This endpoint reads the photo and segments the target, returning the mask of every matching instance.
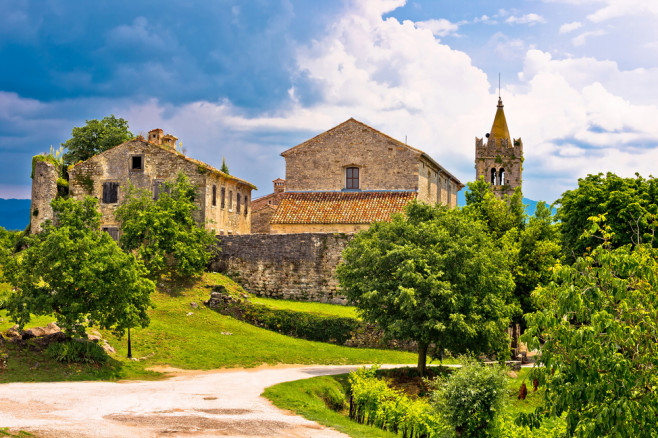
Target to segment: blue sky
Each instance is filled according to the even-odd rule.
[[[72,127],[111,114],[126,118],[135,134],[158,127],[179,137],[188,154],[218,167],[224,155],[232,173],[260,186],[254,197],[271,192],[271,180],[286,175],[280,152],[349,118],[355,118],[427,152],[464,182],[474,179],[474,138],[483,136],[491,126],[497,98],[498,72],[502,78],[502,95],[511,134],[525,141],[524,195],[551,202],[588,173],[611,171],[624,175],[651,174],[658,159],[658,41],[658,2],[643,0],[404,1],[400,0],[341,1],[92,1],[0,0],[0,133],[0,197],[30,197],[30,157],[68,140]]]

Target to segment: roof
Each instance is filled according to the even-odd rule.
[[[247,181],[225,173],[199,160],[194,159],[185,155],[166,145],[161,145],[147,141],[143,137],[139,136],[93,156],[85,161],[76,163],[73,167],[77,167],[78,165],[93,159],[110,151],[131,142],[138,141],[148,144],[149,146],[156,147],[162,150],[178,156],[178,157],[203,168],[208,171],[222,177],[239,182],[252,188],[253,189],[257,190],[257,187],[253,184]],[[153,130],[149,132],[155,131]]]
[[[286,192],[271,220],[271,224],[365,224],[380,221],[389,221],[394,213],[401,213],[409,202],[416,199],[416,191],[364,191],[360,192]]]
[[[334,131],[342,127],[347,124],[357,124],[368,129],[394,143],[398,146],[406,148],[422,156],[428,160],[438,168],[440,172],[445,174],[464,188],[464,184],[426,153],[409,145],[391,137],[384,133],[368,125],[353,118],[350,118],[344,122],[320,134],[281,153],[280,155],[284,157],[290,153],[298,150],[316,141],[322,136],[329,135]]]
[[[510,146],[512,144],[506,120],[503,109],[502,99],[499,97],[497,109],[492,127],[490,132],[490,136],[499,139],[507,139]]]

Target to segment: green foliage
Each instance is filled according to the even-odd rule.
[[[81,127],[74,127],[71,134],[71,138],[61,145],[69,151],[64,154],[63,158],[66,165],[86,160],[95,155],[111,148],[133,138],[133,134],[128,129],[128,122],[121,118],[117,118],[112,114],[99,121],[98,119],[87,120],[85,126]]]
[[[486,366],[474,361],[467,361],[463,366],[453,373],[444,381],[436,381],[437,388],[431,397],[433,403],[443,415],[447,422],[451,424],[459,436],[476,437],[485,437],[492,436],[492,431],[496,417],[502,410],[506,394],[504,369],[499,367]]]
[[[561,259],[561,252],[559,228],[555,223],[550,209],[542,202],[538,203],[533,217],[527,219],[523,205],[521,192],[517,189],[513,195],[503,200],[497,199],[492,190],[492,186],[481,177],[479,180],[468,184],[469,190],[466,194],[467,205],[464,209],[467,214],[484,222],[497,243],[509,256],[511,268],[515,283],[514,298],[520,306],[522,313],[535,311],[536,307],[531,298],[531,292],[539,285],[547,284],[550,277],[550,269]],[[522,322],[520,314],[515,315],[516,322]]]
[[[350,418],[360,423],[374,425],[381,428],[409,438],[429,438],[446,436],[449,431],[448,426],[427,401],[423,399],[412,400],[400,391],[389,387],[385,380],[376,378],[376,367],[359,369],[349,375],[351,397]]]
[[[187,277],[201,274],[211,258],[216,236],[203,227],[198,225],[193,216],[198,207],[194,201],[196,196],[196,189],[185,174],[179,173],[175,183],[166,182],[160,191],[158,199],[154,200],[150,191],[136,189],[131,185],[128,189],[124,201],[115,212],[116,217],[121,223],[121,246],[124,250],[135,253],[144,263],[155,278],[168,274],[180,277]]]
[[[150,304],[149,294],[154,290],[153,282],[145,278],[146,271],[142,263],[136,260],[134,256],[123,253],[108,234],[100,231],[100,214],[97,209],[97,199],[88,197],[81,201],[69,199],[56,199],[51,204],[57,219],[57,225],[46,221],[43,232],[27,239],[28,249],[8,258],[4,268],[4,276],[16,290],[7,306],[11,318],[22,327],[31,320],[32,315],[56,315],[58,324],[67,334],[83,336],[88,325],[112,330],[120,336],[129,327],[148,325],[149,319],[146,311]]]
[[[102,364],[107,362],[108,356],[101,346],[94,342],[81,339],[72,339],[62,342],[57,342],[49,344],[46,351],[47,355],[58,362],[71,363],[93,363]]]
[[[558,208],[557,217],[562,223],[562,243],[565,255],[570,263],[587,252],[587,248],[593,248],[602,242],[595,236],[581,238],[582,233],[589,228],[588,218],[606,214],[606,222],[614,234],[611,236],[610,243],[615,247],[643,242],[652,242],[655,248],[658,242],[653,240],[653,232],[658,211],[658,181],[653,176],[646,179],[637,174],[635,178],[622,178],[612,173],[604,174],[600,173],[578,180],[578,188],[566,192],[555,202]]]
[[[45,161],[50,163],[54,165],[58,170],[60,165],[60,164],[54,156],[47,154],[39,154],[41,155],[37,155],[33,156],[32,160],[31,173],[31,177],[33,180],[36,164],[38,162]]]
[[[460,210],[451,210],[444,206],[430,206],[414,202],[407,207],[405,216],[396,215],[391,222],[374,223],[368,230],[359,233],[349,243],[343,253],[343,263],[337,267],[337,275],[343,292],[360,310],[364,320],[378,324],[387,334],[397,339],[417,341],[419,348],[419,371],[424,373],[427,348],[430,343],[435,343],[439,352],[447,349],[453,353],[471,352],[502,355],[507,349],[507,338],[504,332],[509,322],[510,308],[507,304],[514,286],[505,255],[494,243],[481,223],[470,218]]]
[[[528,329],[522,338],[530,348],[541,348],[540,368],[536,371],[538,379],[547,387],[545,406],[532,414],[522,416],[523,424],[538,426],[545,416],[559,416],[566,412],[567,435],[583,437],[616,436],[627,437],[645,437],[658,435],[658,373],[658,344],[655,339],[658,328],[658,252],[647,244],[622,246],[613,250],[607,242],[611,228],[607,227],[604,233],[605,245],[597,247],[583,257],[579,257],[572,266],[562,265],[556,267],[552,283],[534,292],[542,310],[527,316]],[[599,229],[600,218],[595,218],[591,231],[585,238],[590,239]]]
[[[222,157],[222,165],[220,169],[221,171],[222,172],[228,175],[229,175],[229,170],[228,166],[225,161],[225,157]]]

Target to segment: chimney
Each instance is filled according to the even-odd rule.
[[[179,139],[171,134],[167,134],[163,136],[162,141],[162,145],[164,145],[174,149],[176,148],[176,141]]]
[[[274,180],[273,179],[274,193],[281,193],[285,191],[285,180],[280,178],[278,178]]]
[[[162,144],[163,136],[163,130],[158,128],[159,129],[154,129],[150,131],[149,130],[148,138],[148,142],[156,144]]]

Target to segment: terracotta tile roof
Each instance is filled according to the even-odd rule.
[[[390,220],[392,214],[402,212],[407,204],[416,198],[416,191],[365,191],[363,192],[286,192],[271,220],[271,224],[359,224]]]

